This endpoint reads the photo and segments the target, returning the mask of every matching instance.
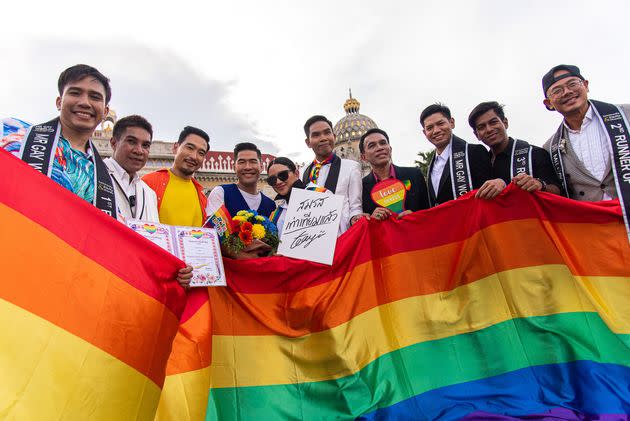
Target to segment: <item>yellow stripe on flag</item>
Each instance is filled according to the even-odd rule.
[[[170,420],[186,421],[189,420],[203,420],[205,416],[208,399],[208,395],[210,384],[210,368],[208,367],[199,370],[171,375],[166,377],[155,420],[157,421]]]
[[[614,333],[630,334],[630,315],[627,308],[630,277],[574,277],[565,265],[545,265],[511,270],[495,274],[449,291],[408,298],[376,307],[335,328],[296,338],[283,337],[274,335],[246,336],[214,335],[212,346],[212,388],[237,387],[320,381],[344,377],[355,373],[382,355],[418,343],[476,331],[513,318],[540,316],[570,312],[598,312]],[[252,352],[265,360],[264,365],[252,357]],[[360,331],[361,341],[356,339]]]
[[[33,314],[0,298],[0,322],[3,332],[0,336],[0,372],[2,376],[0,383],[0,419],[42,420],[47,419],[86,420],[153,419],[160,395],[160,388],[145,376],[116,358],[84,340]]]

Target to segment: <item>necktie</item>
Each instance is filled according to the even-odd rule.
[[[319,176],[320,170],[324,165],[330,165],[333,159],[334,155],[335,154],[331,154],[328,158],[321,162],[321,163],[316,160],[313,161],[313,164],[310,172],[309,177],[310,182],[316,184]]]

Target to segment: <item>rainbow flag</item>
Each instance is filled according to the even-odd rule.
[[[232,219],[230,214],[224,204],[212,214],[209,216],[204,225],[204,227],[215,228],[219,237],[221,238],[229,236],[233,231],[232,226]]]
[[[174,340],[171,354],[168,361],[163,390],[155,418],[157,421],[164,420],[182,421],[187,420],[203,420],[205,416],[210,384],[210,372],[212,337],[212,322],[208,292],[211,288],[205,289],[195,288],[190,290],[187,302],[177,334]]]
[[[529,194],[513,186],[493,201],[476,200],[472,194],[430,210],[418,212],[399,220],[361,221],[339,239],[333,267],[280,257],[225,262],[229,288],[211,288],[193,304],[189,303],[188,339],[167,382],[178,386],[164,391],[163,398],[172,404],[161,419],[301,419],[414,419],[418,420],[495,419],[627,419],[630,412],[630,252],[618,202],[580,203],[548,194]],[[197,400],[208,394],[205,409]]]
[[[186,300],[184,292],[173,279],[183,263],[4,151],[0,149],[0,231],[2,274],[0,285],[0,419],[84,419],[149,420],[154,418],[164,380],[166,364]]]

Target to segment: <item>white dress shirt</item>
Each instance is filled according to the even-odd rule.
[[[159,223],[159,215],[157,205],[157,197],[155,193],[145,182],[141,180],[137,173],[131,180],[129,175],[114,158],[106,158],[103,161],[107,167],[113,183],[116,203],[119,219],[122,223],[127,219],[135,219]],[[132,207],[130,200],[130,196],[135,196],[136,205]]]
[[[585,168],[599,181],[603,181],[607,174],[606,170],[610,164],[610,141],[603,125],[595,115],[592,106],[589,107],[579,130],[572,130],[563,122],[567,130],[571,146],[579,159],[583,163]],[[603,200],[609,200],[613,198],[604,193]]]
[[[431,172],[431,177],[432,185],[434,192],[437,198],[441,178],[447,162],[450,156],[451,148],[451,141],[445,148],[440,155],[436,153]]]
[[[216,186],[210,193],[208,196],[208,201],[206,209],[206,214],[209,216],[214,214],[224,203],[224,189],[220,186]],[[262,196],[260,192],[253,195],[244,191],[239,188],[239,191],[243,197],[250,210],[257,210],[260,205],[262,200]]]

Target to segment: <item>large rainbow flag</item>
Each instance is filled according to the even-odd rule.
[[[229,288],[194,289],[187,298],[172,279],[182,263],[6,153],[0,150],[0,234],[3,277],[0,284],[0,419],[153,419],[168,420],[205,419],[350,419],[491,420],[507,419],[624,420],[630,415],[630,253],[618,202],[579,203],[547,194],[528,194],[513,187],[493,201],[475,200],[471,195],[399,220],[361,222],[339,239],[333,267],[280,257],[226,262]]]
[[[328,419],[501,420],[505,419],[626,420],[630,413],[630,253],[618,202],[580,203],[548,194],[529,194],[512,186],[494,201],[475,200],[472,195],[399,220],[361,222],[339,239],[333,267],[279,257],[225,263],[229,287],[200,291],[190,300],[175,344],[157,419],[279,420],[284,419],[313,420]]]
[[[164,380],[166,364],[186,300],[183,290],[173,279],[183,263],[4,151],[0,149],[0,233],[2,278],[0,284],[0,419],[39,420],[55,419],[80,420],[150,420],[154,418]]]

